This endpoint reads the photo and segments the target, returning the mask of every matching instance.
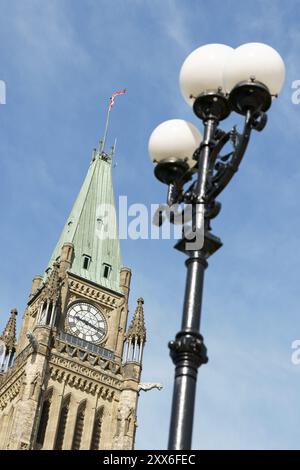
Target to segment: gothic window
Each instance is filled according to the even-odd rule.
[[[111,276],[110,275],[112,269],[111,265],[104,263],[103,264],[103,277],[107,279]]]
[[[83,431],[85,412],[86,402],[84,402],[80,404],[78,408],[74,432],[72,446],[72,450],[78,450],[80,449],[81,441]]]
[[[40,317],[40,322],[41,324],[45,324],[46,320],[47,310],[47,305],[48,305],[46,301],[43,304]]]
[[[43,404],[40,421],[37,436],[36,442],[38,448],[42,448],[44,441],[47,427],[49,416],[50,407],[51,403],[51,399],[52,391],[48,392]]]
[[[53,305],[51,301],[48,308],[48,309],[46,321],[46,324],[49,325],[50,323],[52,312]]]
[[[97,410],[94,421],[92,437],[91,443],[90,450],[99,450],[100,446],[101,433],[103,416],[103,407],[101,407],[101,408]]]
[[[87,255],[83,255],[83,269],[87,270],[87,268],[88,270],[91,262],[91,257]]]
[[[70,395],[66,396],[63,401],[58,424],[57,433],[54,449],[57,450],[62,450],[65,433],[67,419],[68,417],[70,399]]]

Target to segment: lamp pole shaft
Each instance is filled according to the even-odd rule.
[[[173,450],[187,450],[191,449],[195,400],[197,373],[199,366],[207,362],[206,349],[202,337],[199,332],[200,326],[204,278],[204,273],[207,266],[205,246],[190,253],[186,262],[187,272],[181,331],[176,336],[175,340],[169,343],[170,354],[175,366],[175,374],[171,415],[168,449]],[[197,196],[196,211],[196,231],[204,230],[203,208],[209,164],[210,144],[214,134],[217,122],[213,119],[209,119],[205,123],[204,139],[201,145],[198,166]]]
[[[182,331],[177,334],[175,341],[170,343],[171,356],[175,364],[175,376],[168,448],[171,450],[189,450],[191,447],[196,386],[197,372],[200,363],[206,362],[206,356],[203,341],[199,331],[200,317],[204,277],[204,271],[207,264],[205,260],[200,256],[187,259],[187,274],[184,304],[184,312],[182,322]]]

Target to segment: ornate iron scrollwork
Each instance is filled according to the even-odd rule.
[[[239,168],[241,162],[247,148],[252,130],[262,131],[267,123],[267,116],[265,112],[260,111],[252,112],[249,110],[245,117],[244,127],[242,133],[238,132],[235,125],[229,132],[225,132],[219,128],[216,129],[213,140],[209,144],[210,148],[209,171],[207,176],[206,191],[204,200],[205,206],[205,218],[209,220],[217,216],[221,209],[221,204],[216,199],[219,194],[223,191]],[[194,153],[195,166],[187,170],[178,181],[169,185],[167,203],[170,207],[176,204],[192,204],[197,202],[197,198],[196,187],[197,181],[194,180],[187,189],[184,189],[185,184],[192,180],[194,175],[199,172],[197,163],[200,157],[202,145]],[[228,153],[222,156],[221,152],[227,144],[232,144],[232,150]]]

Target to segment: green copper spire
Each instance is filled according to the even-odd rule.
[[[94,151],[92,159],[85,179],[50,260],[48,268],[52,267],[53,263],[60,257],[62,246],[66,243],[73,243],[74,252],[71,266],[69,272],[112,290],[120,292],[120,279],[121,257],[116,218],[112,180],[112,165],[113,147],[109,155],[103,152],[101,142],[98,151]],[[107,227],[110,231],[107,236]]]

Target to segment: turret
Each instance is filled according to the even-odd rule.
[[[37,316],[37,325],[46,325],[53,326],[56,320],[56,316],[60,293],[61,279],[59,271],[60,271],[60,262],[54,262],[53,265],[52,270],[47,279],[39,300],[40,305]]]
[[[125,341],[125,350],[124,363],[135,362],[141,364],[142,360],[143,351],[144,345],[146,341],[146,331],[144,319],[144,314],[143,307],[144,301],[141,297],[137,301],[137,307],[134,316],[126,334]]]
[[[32,283],[31,291],[29,296],[30,300],[36,293],[40,287],[42,283],[43,279],[43,276],[39,275],[38,275],[33,278]]]
[[[8,368],[12,365],[15,352],[16,348],[16,322],[17,310],[12,308],[10,317],[6,325],[0,338],[0,372],[6,372]]]
[[[131,270],[127,267],[122,267],[120,271],[120,286],[122,289],[127,298],[128,298],[130,289],[131,277]]]
[[[60,258],[60,269],[62,277],[63,277],[66,271],[71,267],[73,259],[74,253],[74,247],[73,243],[67,242],[65,242],[62,247],[61,249]]]

